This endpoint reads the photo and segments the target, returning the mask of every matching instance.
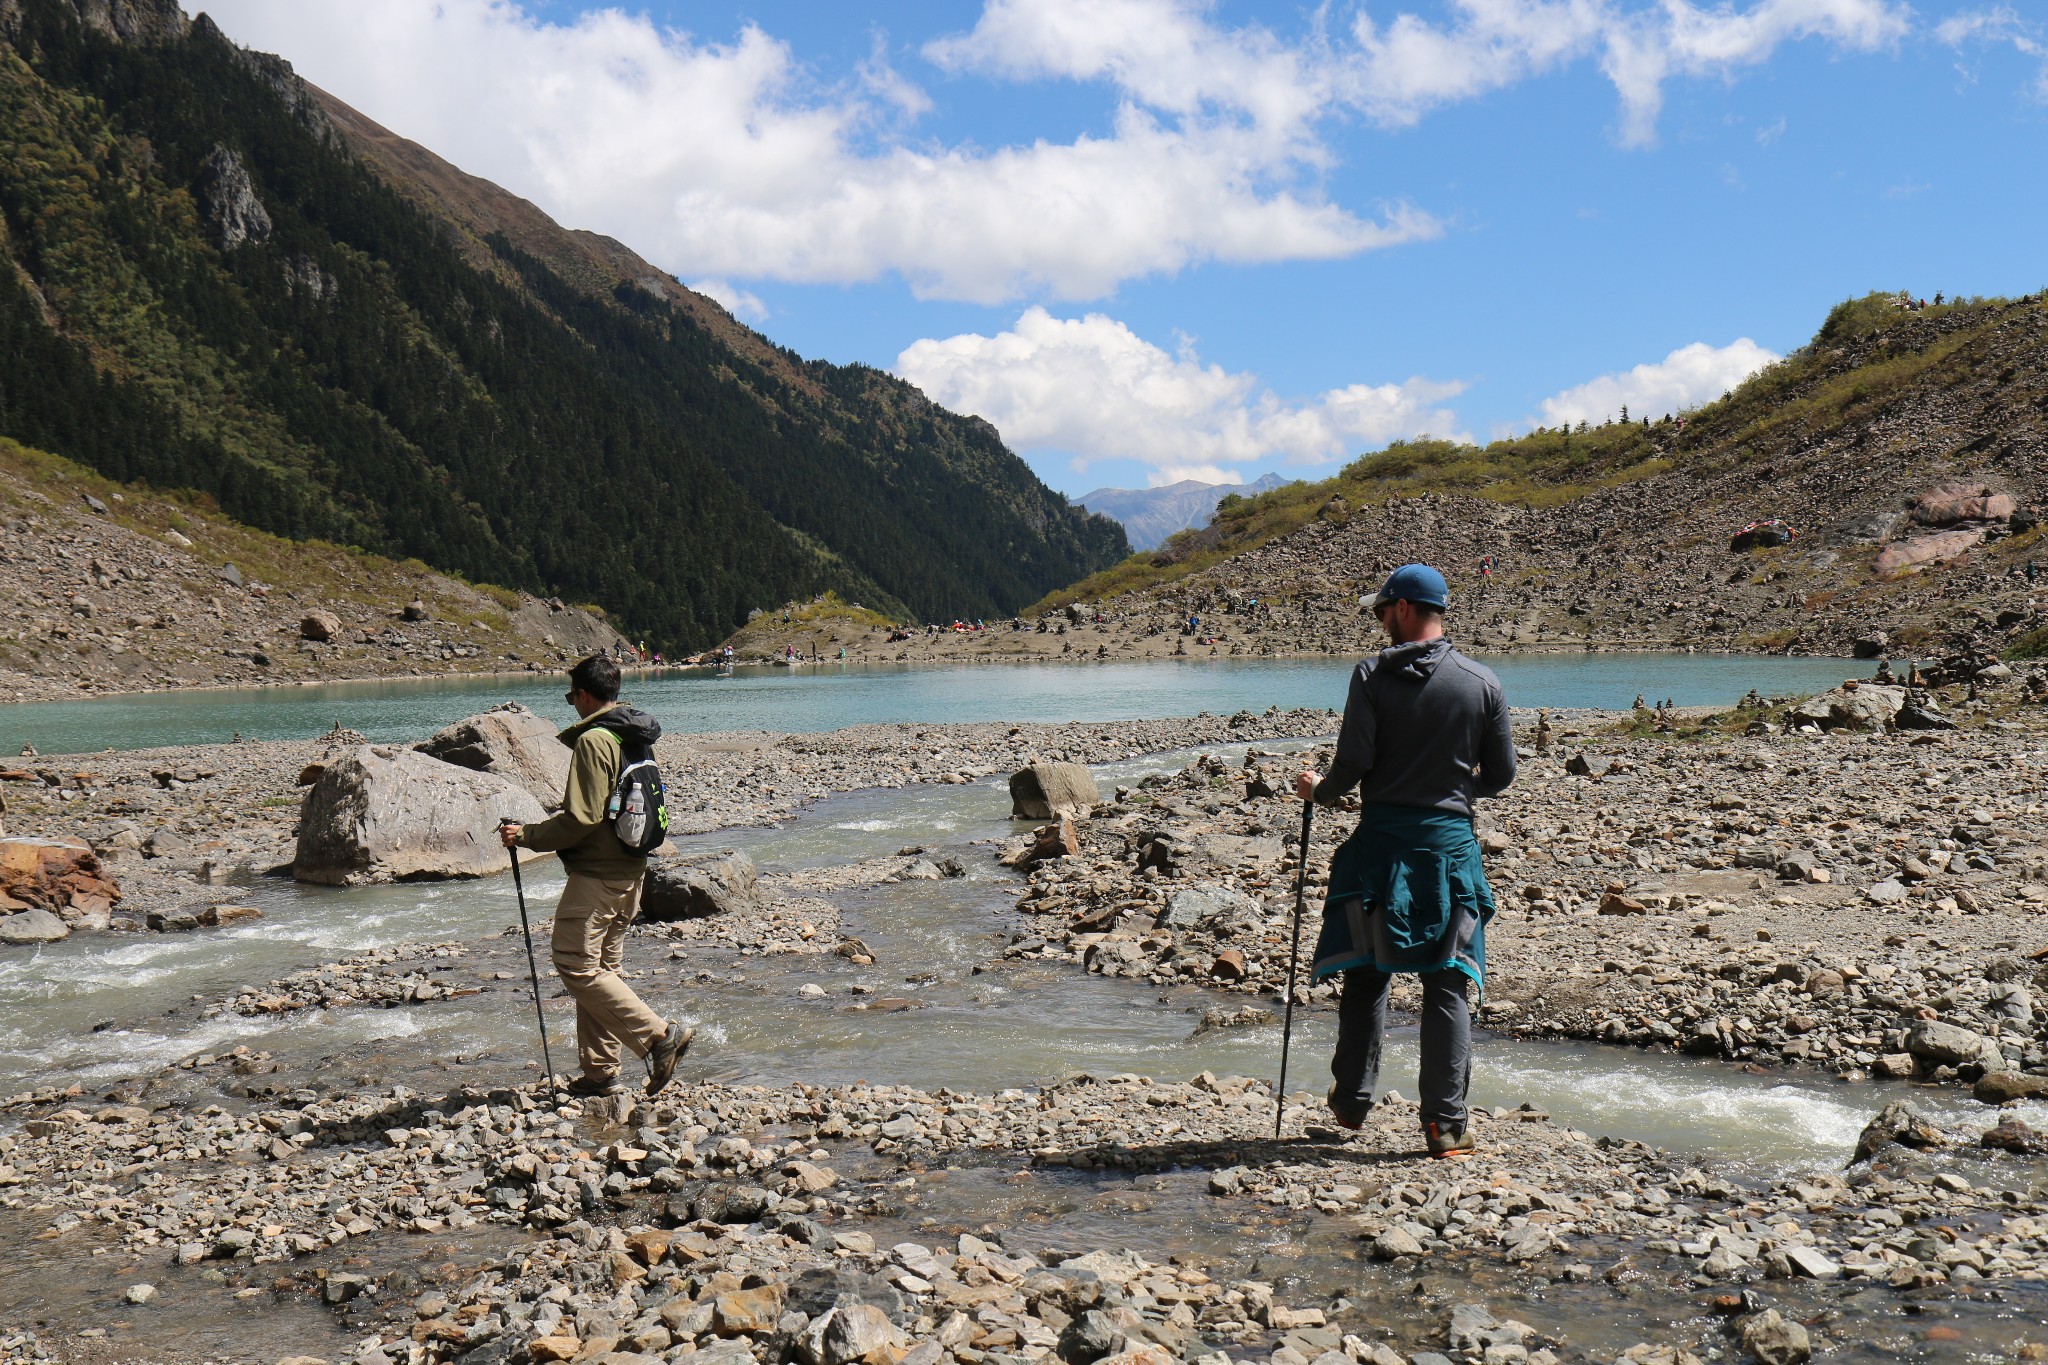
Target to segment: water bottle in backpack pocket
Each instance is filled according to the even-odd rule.
[[[616,836],[628,851],[645,854],[658,847],[667,838],[668,820],[663,781],[651,750],[644,745],[622,754],[621,772],[608,806],[607,814]]]

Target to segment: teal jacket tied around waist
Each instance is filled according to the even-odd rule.
[[[1432,972],[1454,966],[1484,987],[1485,927],[1496,909],[1471,817],[1438,809],[1373,803],[1363,806],[1359,827],[1334,854],[1313,967],[1314,981],[1360,966],[1386,972]]]

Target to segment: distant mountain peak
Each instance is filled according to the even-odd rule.
[[[1215,484],[1191,479],[1146,489],[1099,488],[1072,500],[1075,505],[1116,520],[1124,526],[1134,551],[1153,550],[1178,531],[1206,526],[1223,496],[1251,496],[1293,481],[1271,472],[1250,484],[1232,483]]]

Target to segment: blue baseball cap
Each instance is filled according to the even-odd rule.
[[[1448,586],[1442,574],[1426,564],[1412,563],[1393,570],[1370,604],[1374,612],[1394,602],[1404,600],[1441,611],[1447,608]]]

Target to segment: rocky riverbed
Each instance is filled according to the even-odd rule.
[[[1481,836],[1501,913],[1491,930],[1484,1023],[1502,1033],[1668,1048],[1755,1065],[1813,1065],[1844,1075],[1991,1083],[1987,1094],[2048,1094],[2041,1000],[2048,986],[2048,710],[2034,702],[1986,714],[1984,727],[1939,733],[1775,732],[1764,711],[1743,734],[1699,717],[1667,719],[1668,735],[1598,719],[1523,732],[1523,769],[1511,794],[1485,810]],[[1195,978],[1244,992],[1273,994],[1286,969],[1299,808],[1290,784],[1301,763],[1253,751],[1237,766],[1209,757],[1120,791],[1075,833],[1076,854],[1039,862],[1019,903],[1038,923],[1008,948],[1015,957],[1075,961],[1094,972],[1166,984]],[[1308,904],[1319,911],[1327,860],[1355,822],[1322,811],[1312,835]]]
[[[432,1086],[386,1042],[313,1067],[242,1044],[121,1079],[34,1084],[0,1107],[0,1223],[34,1250],[0,1277],[0,1359],[429,1361],[871,1365],[1309,1362],[1800,1359],[1841,1350],[1915,1351],[1929,1358],[2048,1358],[2048,1170],[2025,1089],[2042,1077],[2040,837],[2048,723],[2017,701],[1937,736],[1769,733],[1688,717],[1571,716],[1518,724],[1524,778],[1487,816],[1488,865],[1502,899],[1485,1020],[1493,1030],[1681,1050],[1798,1077],[1896,1072],[1935,1087],[1927,1115],[1888,1110],[1858,1164],[1772,1174],[1576,1130],[1530,1103],[1477,1114],[1480,1155],[1454,1164],[1422,1158],[1413,1106],[1389,1093],[1360,1135],[1331,1128],[1311,1092],[1290,1095],[1278,1142],[1269,1080],[1090,1075],[1014,1089],[709,1081],[713,1047],[656,1101],[572,1102],[502,1052],[441,1060]],[[1098,725],[873,727],[818,736],[700,736],[664,743],[683,822],[700,832],[783,818],[817,796],[864,787],[979,782],[1035,759],[1103,763],[1167,749],[1232,749],[1116,791],[1016,885],[1020,914],[987,972],[1059,971],[1238,990],[1253,1013],[1278,1009],[1300,808],[1281,792],[1300,759],[1261,746],[1329,731],[1335,718],[1313,712]],[[248,879],[288,857],[298,775],[351,737],[93,760],[94,780],[8,788],[14,829],[84,835],[125,817],[143,845],[166,825]],[[839,905],[907,880],[988,875],[999,849],[889,848],[831,864],[766,870],[722,912],[645,927],[631,967],[673,990],[755,957],[865,956]],[[496,934],[353,953],[193,1004],[199,1020],[451,1009],[478,992],[524,992],[519,941]],[[124,886],[120,923],[231,898],[201,870],[104,839],[95,843]],[[1323,812],[1309,853],[1313,874],[1347,823]],[[258,1328],[303,1321],[302,1350],[277,1349]],[[1954,1085],[2005,1084],[1976,1114]],[[1245,1016],[1220,995],[1207,1027],[1241,1027]]]
[[[153,916],[170,927],[192,928],[207,909],[246,899],[247,887],[291,870],[305,790],[328,764],[364,746],[362,736],[341,729],[319,740],[248,742],[54,758],[24,757],[0,760],[0,818],[14,835],[69,839],[86,846],[122,889],[106,923],[117,931],[144,931]],[[1328,712],[1274,710],[1267,713],[1107,723],[874,725],[816,734],[731,733],[664,736],[656,753],[669,779],[671,830],[679,836],[771,822],[831,793],[925,782],[957,785],[1007,772],[1037,759],[1105,762],[1174,748],[1315,733],[1335,726]]]

